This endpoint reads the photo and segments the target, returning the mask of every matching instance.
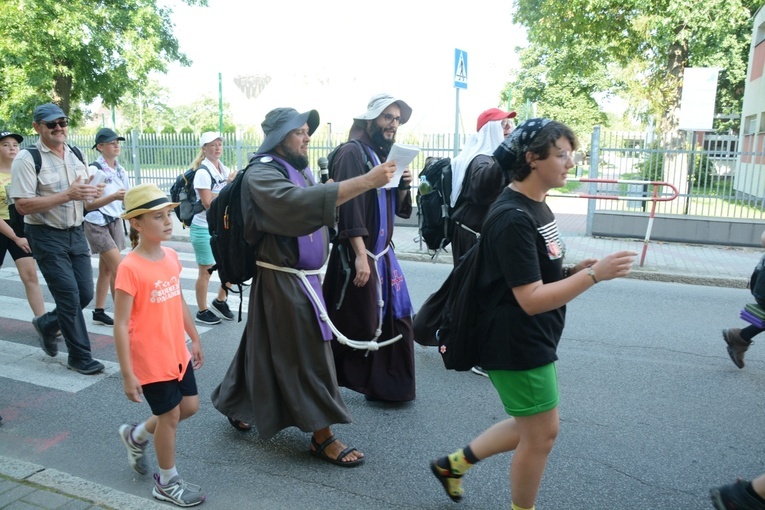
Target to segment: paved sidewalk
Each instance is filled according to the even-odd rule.
[[[53,509],[146,509],[171,507],[150,500],[114,490],[45,467],[0,456],[0,509],[16,510],[32,508]],[[745,288],[753,268],[761,256],[761,249],[659,242],[652,241],[646,246],[643,267],[635,267],[631,277],[639,279],[741,288]],[[632,250],[638,253],[638,266],[644,247],[644,240],[597,238],[584,235],[584,216],[581,212],[581,203],[553,207],[567,248],[566,259],[572,262],[589,257],[598,258],[619,250]],[[451,264],[451,252],[445,252],[434,258],[420,241],[416,227],[401,224],[396,227],[393,238],[397,255],[400,259],[428,261]],[[188,240],[189,229],[183,229],[177,222],[173,238],[178,241]]]
[[[623,239],[585,236],[586,200],[560,199],[550,205],[556,216],[560,232],[566,244],[566,260],[572,263],[587,258],[599,258],[620,250],[631,250],[639,253],[631,278],[660,281],[740,288],[745,288],[754,267],[763,253],[764,249],[651,241],[646,245],[643,239]],[[417,226],[412,226],[416,219],[395,225],[393,241],[398,259],[406,260],[427,261],[452,264],[450,247],[435,257],[419,239]],[[173,239],[179,241],[189,240],[189,231],[176,222]]]
[[[173,505],[163,505],[150,499],[128,494],[72,476],[62,472],[31,463],[0,456],[0,509],[11,510],[43,509],[72,510],[98,509],[117,510],[158,510],[171,508]]]

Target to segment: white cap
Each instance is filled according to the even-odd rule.
[[[216,132],[204,132],[200,138],[200,146],[203,146],[217,139],[223,140],[222,136]]]

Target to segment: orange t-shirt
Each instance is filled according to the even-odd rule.
[[[165,255],[160,261],[149,261],[132,252],[119,264],[114,288],[124,291],[133,297],[133,305],[129,322],[130,353],[134,373],[141,385],[158,382],[182,379],[191,356],[185,340],[180,273],[182,268],[176,252],[172,249],[163,247]]]

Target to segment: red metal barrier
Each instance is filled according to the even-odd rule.
[[[595,195],[580,193],[549,193],[548,196],[568,197],[589,199],[643,201],[651,201],[652,205],[640,260],[640,267],[643,267],[645,257],[655,216],[656,202],[671,201],[675,199],[679,196],[679,191],[675,186],[669,183],[661,181],[628,180],[610,179],[568,178],[566,182],[597,183],[651,185],[653,186],[653,196],[630,196],[595,194]],[[660,186],[666,186],[672,190],[672,196],[659,196],[658,191]]]

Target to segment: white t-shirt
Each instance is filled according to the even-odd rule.
[[[102,182],[106,184],[101,196],[108,196],[122,189],[129,190],[129,182],[124,170],[117,162],[118,169],[116,170],[109,167],[103,159],[99,158],[98,160],[102,168],[99,170],[91,165],[88,169],[90,174],[93,175],[100,171],[104,173]],[[106,225],[107,221],[103,214],[105,214],[117,219],[124,212],[123,201],[119,200],[115,200],[96,210],[88,212],[85,217],[85,220],[92,224],[102,226]]]
[[[228,181],[229,170],[226,166],[219,162],[217,167],[207,159],[205,157],[195,175],[193,185],[196,190],[202,189],[211,190],[214,199],[218,194],[226,185]],[[192,225],[196,225],[207,229],[208,226],[206,214],[206,210],[196,214],[192,220]],[[200,167],[202,166],[208,167],[209,173]],[[199,190],[196,195],[199,197]],[[211,180],[211,174],[214,181]]]

